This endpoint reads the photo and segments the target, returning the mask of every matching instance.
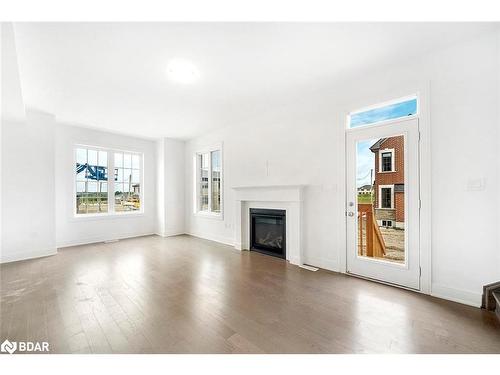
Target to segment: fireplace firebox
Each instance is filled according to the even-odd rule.
[[[264,209],[251,209],[250,211],[250,250],[259,252],[264,254],[286,259],[286,210]]]

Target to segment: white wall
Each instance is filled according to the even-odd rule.
[[[157,191],[158,209],[158,226],[157,233],[162,236],[171,236],[185,233],[184,212],[184,203],[185,183],[184,179],[185,167],[184,157],[185,151],[185,145],[184,141],[164,138],[157,141],[156,145],[157,155],[157,165],[158,187]]]
[[[26,121],[22,122],[2,121],[2,191],[3,199],[2,210],[2,247],[1,262],[11,261],[56,254],[55,231],[55,214],[54,159],[54,134],[55,120],[53,116],[45,113],[34,111],[28,111]]]
[[[344,114],[348,111],[413,93],[424,87],[431,87],[425,93],[430,117],[432,166],[429,174],[432,180],[432,294],[474,305],[479,305],[482,285],[500,279],[500,257],[497,230],[499,226],[498,205],[499,120],[497,106],[499,102],[498,79],[500,66],[497,35],[485,35],[416,60],[400,63],[342,82],[328,84],[314,92],[305,92],[287,105],[186,143],[186,160],[191,160],[196,149],[218,142],[224,142],[224,178],[225,211],[223,222],[193,215],[192,199],[186,199],[186,230],[195,235],[232,244],[234,235],[234,195],[231,187],[241,185],[305,184],[304,207],[304,252],[307,263],[332,270],[341,270],[340,253],[345,252],[344,225]],[[193,197],[192,163],[186,163],[186,195]],[[485,190],[469,191],[467,187],[469,180],[485,179]]]
[[[56,241],[58,247],[116,239],[156,233],[156,220],[157,216],[156,201],[156,146],[154,141],[114,134],[66,124],[57,124],[55,138],[55,181],[57,201],[56,206],[56,222],[57,226]],[[144,153],[144,179],[143,194],[144,214],[126,215],[107,217],[81,217],[75,218],[73,213],[74,165],[73,147],[78,144],[106,147]]]
[[[11,23],[2,22],[1,25],[1,86],[2,95],[1,104],[1,111],[2,119],[18,121],[25,121],[25,110],[22,95],[20,80],[17,57],[17,52],[15,42],[13,27]]]
[[[1,169],[0,188],[0,244],[0,262],[4,262],[54,254],[56,250],[55,245],[55,221],[54,170],[53,166],[54,154],[54,116],[34,110],[25,111],[20,84],[16,50],[12,25],[8,23],[2,23],[2,49],[1,112],[0,165]]]

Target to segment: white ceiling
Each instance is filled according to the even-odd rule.
[[[459,23],[420,23],[414,24],[376,23],[103,23],[16,23],[15,30],[22,89],[26,105],[54,113],[60,120],[122,133],[151,137],[191,138],[216,128],[233,124],[276,105],[290,94],[306,88],[327,84],[343,77],[404,58],[420,55],[494,28],[495,24]],[[200,69],[200,81],[190,85],[181,85],[166,80],[166,65],[173,58],[190,59]]]

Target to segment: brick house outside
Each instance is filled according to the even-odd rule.
[[[405,214],[404,209],[404,138],[402,135],[393,137],[381,138],[369,148],[375,154],[374,163],[375,176],[374,187],[374,199],[375,217],[379,226],[400,228],[404,229]]]

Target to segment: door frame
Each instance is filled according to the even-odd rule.
[[[339,213],[338,220],[339,226],[338,231],[339,255],[338,253],[339,272],[349,275],[347,271],[347,204],[348,204],[346,187],[347,177],[347,159],[346,150],[348,113],[399,98],[403,98],[416,94],[418,98],[418,115],[420,132],[419,151],[419,177],[420,211],[419,222],[420,226],[419,239],[420,265],[421,269],[420,280],[420,293],[427,294],[432,294],[431,233],[431,145],[430,120],[430,102],[429,98],[430,82],[426,81],[395,87],[380,87],[369,93],[364,92],[356,99],[342,105],[343,110],[339,112],[338,120],[342,127],[343,138],[339,145],[339,181],[344,181],[339,187],[339,207],[343,207]]]

